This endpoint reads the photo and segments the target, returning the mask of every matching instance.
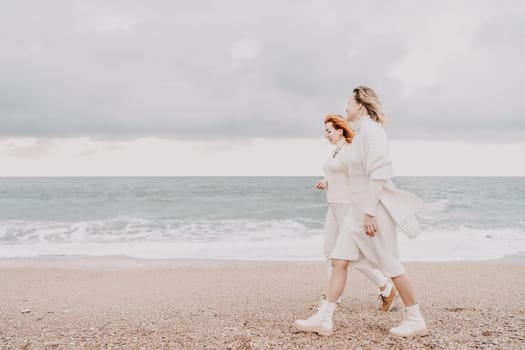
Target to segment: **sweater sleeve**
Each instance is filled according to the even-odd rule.
[[[364,166],[367,176],[372,180],[390,180],[393,176],[392,164],[390,157],[387,138],[383,128],[378,125],[367,128],[364,140]]]
[[[364,200],[364,213],[371,216],[375,216],[378,203],[382,193],[386,180],[369,180],[366,196]]]
[[[393,177],[392,165],[389,153],[387,136],[383,128],[374,126],[368,129],[364,139],[364,167],[369,179],[367,189],[367,193],[364,202],[364,212],[369,215],[375,216],[377,208],[385,183]]]

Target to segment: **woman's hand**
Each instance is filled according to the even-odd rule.
[[[325,190],[327,187],[327,182],[324,180],[320,180],[316,183],[315,187],[320,190]]]
[[[373,237],[375,234],[377,230],[377,225],[376,218],[373,216],[366,214],[364,214],[363,225],[364,231],[369,237]]]

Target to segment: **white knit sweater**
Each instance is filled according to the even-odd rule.
[[[346,204],[350,203],[351,196],[349,184],[349,180],[345,157],[347,157],[349,149],[353,145],[347,144],[342,140],[331,153],[324,165],[323,168],[325,176],[324,180],[326,181],[327,185],[326,194],[327,202],[330,203]],[[342,147],[333,158],[334,152],[340,146]]]
[[[431,217],[444,209],[448,201],[441,201],[434,203],[426,204],[416,196],[406,191],[397,188],[392,181],[393,175],[392,163],[390,157],[387,137],[382,126],[374,121],[367,115],[358,121],[350,124],[356,135],[352,144],[361,154],[363,171],[369,178],[364,206],[364,212],[372,216],[376,214],[377,205],[381,202],[399,227],[406,235],[412,238],[420,234],[420,230],[416,215],[422,214],[427,217]]]

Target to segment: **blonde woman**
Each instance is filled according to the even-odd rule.
[[[348,171],[348,157],[353,135],[352,131],[343,116],[337,115],[328,115],[325,119],[324,123],[325,127],[325,137],[335,148],[328,158],[323,167],[325,175],[324,179],[317,182],[316,188],[322,190],[326,190],[326,195],[328,206],[325,223],[324,255],[328,263],[328,279],[330,279],[331,271],[331,264],[329,259],[338,237],[341,226],[351,203],[351,195]],[[373,282],[379,289],[379,296],[382,303],[380,307],[380,311],[390,311],[394,304],[395,297],[397,297],[397,291],[387,277],[377,269],[373,267],[365,260],[361,260],[360,262],[354,265],[357,269]]]
[[[347,105],[347,120],[355,133],[348,155],[348,168],[351,202],[339,235],[330,256],[333,269],[326,293],[326,299],[322,301],[316,314],[305,320],[297,320],[295,324],[298,329],[330,336],[333,330],[332,318],[336,307],[336,302],[343,292],[346,284],[348,266],[350,262],[354,263],[366,260],[379,269],[386,277],[391,278],[405,306],[406,316],[404,320],[399,326],[391,328],[389,333],[395,336],[408,337],[427,334],[427,327],[419,308],[413,287],[400,260],[396,231],[396,224],[407,234],[412,237],[420,233],[415,214],[424,207],[423,202],[410,193],[397,189],[391,180],[393,176],[387,138],[383,127],[384,115],[376,93],[370,88],[361,86],[353,90]]]

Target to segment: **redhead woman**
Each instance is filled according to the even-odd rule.
[[[351,196],[348,170],[348,157],[353,135],[352,131],[343,116],[337,115],[328,115],[325,119],[325,137],[335,148],[328,158],[323,167],[325,178],[316,183],[316,188],[322,190],[326,190],[326,195],[328,206],[325,223],[324,255],[328,263],[328,279],[330,279],[331,271],[331,264],[329,260],[340,230],[351,203]],[[392,309],[397,292],[390,281],[377,269],[372,266],[364,259],[353,265],[379,288],[379,296],[382,303],[380,307],[380,311],[389,311]]]
[[[382,107],[376,94],[371,88],[362,86],[353,90],[347,105],[347,120],[355,133],[348,151],[348,160],[349,190],[351,201],[342,226],[330,256],[332,272],[326,292],[326,299],[322,300],[317,313],[305,320],[296,320],[295,325],[299,330],[318,333],[322,335],[330,335],[333,330],[332,318],[339,298],[342,294],[346,285],[348,267],[350,263],[357,264],[364,260],[376,267],[387,277],[391,278],[405,306],[406,315],[402,323],[390,329],[389,333],[394,336],[407,337],[427,334],[427,327],[417,302],[414,289],[400,259],[396,230],[396,225],[412,238],[420,233],[415,214],[422,209],[426,209],[422,201],[414,195],[396,188],[392,181],[393,173],[386,133],[382,126],[385,120]]]

